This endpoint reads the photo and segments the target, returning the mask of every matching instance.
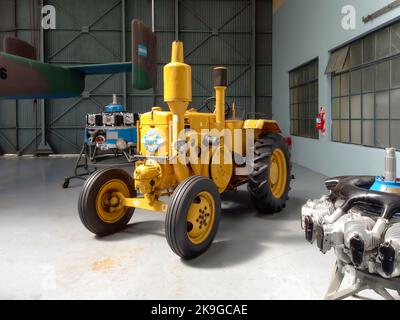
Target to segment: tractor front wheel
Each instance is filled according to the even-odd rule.
[[[120,199],[120,194],[127,198],[132,198],[136,197],[133,178],[125,171],[121,169],[103,169],[96,172],[90,176],[84,185],[79,197],[78,206],[79,215],[82,222],[87,229],[98,236],[106,236],[123,230],[129,222],[134,212],[134,208],[128,208],[123,206],[123,199]]]
[[[167,241],[172,250],[180,257],[184,259],[193,259],[199,256],[209,248],[215,238],[219,225],[221,209],[221,204],[220,195],[217,187],[210,179],[199,176],[192,176],[180,184],[176,189],[172,195],[168,206],[165,225]]]
[[[249,179],[248,189],[254,204],[261,213],[270,214],[280,212],[286,205],[290,188],[291,174],[291,170],[290,153],[286,144],[282,136],[277,134],[265,134],[255,141],[254,160],[254,169]]]

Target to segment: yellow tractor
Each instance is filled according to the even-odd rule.
[[[122,230],[127,226],[136,208],[165,213],[165,231],[168,244],[177,255],[184,259],[193,259],[205,252],[211,245],[217,233],[221,212],[221,194],[228,190],[236,190],[240,186],[248,183],[248,190],[256,208],[262,213],[269,214],[279,212],[285,207],[290,187],[291,175],[290,153],[276,121],[261,119],[246,119],[237,116],[237,108],[226,104],[225,95],[227,87],[227,68],[215,68],[213,76],[215,92],[215,109],[208,113],[201,112],[197,109],[187,109],[192,100],[192,80],[191,67],[184,63],[183,42],[175,41],[172,45],[172,61],[164,67],[164,99],[170,110],[165,112],[159,107],[155,107],[149,112],[141,115],[137,125],[138,142],[135,168],[133,177],[122,169],[106,169],[95,172],[86,182],[79,197],[79,212],[81,220],[87,229],[99,236],[106,236]],[[165,197],[169,197],[169,202],[161,201]]]

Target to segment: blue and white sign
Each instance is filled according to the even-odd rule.
[[[147,151],[151,153],[155,153],[164,142],[164,138],[159,134],[157,130],[153,129],[151,129],[145,134],[144,139],[144,145]]]
[[[147,47],[144,45],[139,45],[138,48],[138,55],[142,57],[147,57],[148,53]]]

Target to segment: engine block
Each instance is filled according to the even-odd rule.
[[[115,94],[113,97],[113,103],[105,107],[103,113],[93,114],[88,114],[86,117],[85,138],[85,142],[88,146],[95,147],[102,151],[110,151],[115,150],[126,151],[136,146],[137,134],[135,125],[138,118],[138,115],[132,113],[126,112],[124,107],[117,103],[117,98]]]
[[[316,243],[318,247],[324,254],[333,249],[339,261],[353,266],[358,269],[387,278],[395,278],[400,276],[400,220],[395,212],[391,218],[381,216],[374,207],[375,202],[369,203],[367,198],[355,201],[351,207],[347,205],[351,199],[342,198],[335,192],[338,190],[331,190],[331,194],[316,200],[310,200],[302,207],[302,224],[307,242]],[[351,177],[346,181],[351,184]],[[341,187],[347,185],[345,181]],[[380,196],[385,197],[384,192]]]

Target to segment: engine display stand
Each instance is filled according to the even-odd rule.
[[[120,153],[98,154],[96,147],[91,147],[85,143],[82,147],[74,168],[74,175],[66,177],[62,185],[62,189],[67,189],[69,186],[71,180],[76,179],[85,181],[88,177],[100,168],[113,167],[126,167],[130,165],[137,160],[132,156],[124,151],[121,155]],[[116,158],[122,157],[124,156],[128,162],[124,163],[98,163],[100,162],[111,158],[109,157]]]
[[[357,270],[353,267],[346,265],[340,261],[336,261],[329,288],[324,300],[343,300],[350,297],[362,298],[358,294],[365,290],[372,290],[386,300],[396,300],[387,290],[393,290],[400,293],[400,279],[385,279],[381,277]],[[346,272],[351,272],[354,276],[354,281],[352,286],[346,289],[340,290],[340,288],[346,275]]]

